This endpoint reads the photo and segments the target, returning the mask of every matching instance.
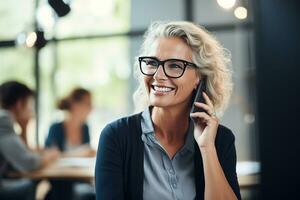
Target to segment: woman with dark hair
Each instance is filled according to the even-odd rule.
[[[86,120],[92,108],[91,94],[88,90],[81,88],[76,88],[67,96],[59,101],[57,107],[61,110],[65,111],[66,116],[64,121],[52,124],[49,130],[49,133],[45,145],[47,147],[56,147],[62,152],[64,156],[77,156],[84,157],[91,156],[95,155],[95,151],[90,147],[90,139],[89,130],[87,125]],[[94,193],[93,189],[89,184],[63,180],[52,180],[51,183],[52,187],[51,191],[47,195],[47,199],[94,199]]]
[[[46,147],[54,146],[58,147],[60,151],[64,152],[70,155],[84,156],[88,156],[93,155],[93,151],[89,148],[90,140],[89,130],[86,121],[87,117],[91,110],[92,106],[91,97],[91,93],[87,90],[80,88],[76,88],[66,97],[59,101],[57,107],[61,110],[66,111],[66,116],[65,120],[61,122],[55,123],[51,125],[48,136],[46,140]]]

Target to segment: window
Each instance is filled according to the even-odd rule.
[[[50,45],[42,50],[41,55],[42,82],[40,111],[41,115],[41,133],[40,142],[42,145],[48,131],[49,125],[55,121],[62,120],[63,115],[55,107],[58,100],[66,95],[75,87],[84,87],[92,92],[94,108],[88,121],[90,129],[92,144],[96,149],[101,129],[106,123],[129,112],[129,108],[130,100],[128,90],[129,80],[131,71],[131,67],[129,63],[128,46],[128,39],[125,37],[117,37],[119,38],[97,39],[87,39],[71,41],[65,41]],[[57,66],[50,61],[53,57],[54,48],[57,48]]]

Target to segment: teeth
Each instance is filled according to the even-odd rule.
[[[154,90],[161,92],[169,92],[173,89],[166,87],[164,87],[154,86]]]

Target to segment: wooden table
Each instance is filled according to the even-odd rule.
[[[72,180],[93,181],[94,179],[95,158],[84,158],[75,157],[71,158],[61,158],[52,164],[43,169],[27,173],[20,174],[18,173],[13,173],[12,176],[20,176],[25,177],[36,180],[48,179],[51,180],[55,179]],[[239,184],[241,188],[245,188],[254,186],[258,186],[260,182],[258,173],[254,174],[239,174],[239,166],[238,168],[238,176]]]
[[[239,185],[241,189],[255,186],[259,186],[260,182],[260,178],[259,174],[253,174],[249,175],[239,175],[238,177]]]
[[[95,158],[83,158],[76,157],[72,158],[61,158],[56,161],[48,166],[42,169],[27,173],[12,173],[11,175],[12,177],[16,177],[20,176],[25,177],[36,180],[47,179],[53,180],[54,179],[74,180],[89,181],[93,181],[94,179]]]

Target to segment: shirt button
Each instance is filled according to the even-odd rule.
[[[178,184],[174,183],[172,184],[173,188],[176,188],[178,186],[176,185]]]
[[[174,174],[174,170],[172,169],[169,170],[170,174]]]

